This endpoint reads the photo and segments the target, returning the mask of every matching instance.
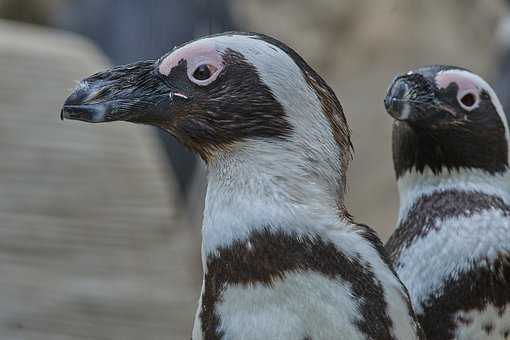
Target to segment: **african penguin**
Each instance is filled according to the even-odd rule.
[[[391,85],[385,100],[386,109],[395,120],[393,128],[393,157],[400,198],[400,210],[396,230],[387,243],[386,248],[398,274],[408,289],[419,320],[429,340],[468,339],[510,339],[510,178],[508,164],[509,134],[508,123],[498,98],[489,84],[477,75],[465,69],[451,66],[428,66],[411,71],[396,78]]]
[[[62,117],[89,122],[127,121],[157,126],[169,132],[203,159],[208,167],[208,183],[202,229],[203,285],[192,336],[192,340],[241,339],[288,339],[292,340],[421,339],[406,289],[393,271],[381,242],[370,228],[352,222],[344,206],[345,177],[351,153],[350,133],[338,99],[321,77],[294,51],[279,41],[260,34],[231,32],[198,39],[176,48],[161,58],[113,68],[84,79],[66,101],[62,110]]]

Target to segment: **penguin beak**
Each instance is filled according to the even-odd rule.
[[[171,122],[175,115],[170,87],[158,77],[154,61],[145,61],[116,67],[93,75],[81,81],[78,86],[65,101],[61,111],[61,119],[79,120],[91,123],[97,123],[115,121],[125,121],[148,124],[162,121]]]
[[[449,122],[453,119],[457,119],[458,114],[455,109],[442,102],[437,99],[438,95],[434,85],[422,75],[417,73],[413,73],[400,76],[394,79],[390,87],[384,100],[385,109],[394,119],[416,125],[426,124],[430,126],[436,124]]]
[[[410,118],[412,109],[414,105],[408,99],[409,95],[411,91],[411,84],[403,77],[397,77],[392,83],[384,100],[385,109],[391,116],[397,120],[405,120]]]

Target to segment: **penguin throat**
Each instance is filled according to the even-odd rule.
[[[203,226],[203,253],[206,255],[235,241],[248,238],[250,234],[258,230],[281,231],[296,234],[313,234],[339,223],[347,218],[339,207],[339,178],[320,175],[328,171],[320,168],[320,163],[310,166],[302,166],[300,159],[289,149],[284,152],[269,151],[264,149],[278,147],[271,143],[266,144],[251,145],[248,149],[236,150],[217,158],[214,163],[209,163],[208,186],[206,195]]]
[[[492,175],[505,173],[508,169],[508,148],[506,139],[504,135],[489,136],[476,130],[451,129],[414,129],[404,123],[396,123],[393,130],[393,156],[394,166],[397,178],[401,178],[406,172],[424,173],[428,168],[433,174],[452,173],[467,169],[475,169],[484,171]]]

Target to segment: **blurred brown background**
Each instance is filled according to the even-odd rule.
[[[60,105],[77,80],[112,63],[127,62],[130,58],[158,56],[159,49],[168,50],[175,44],[207,32],[210,11],[216,11],[212,25],[215,32],[227,27],[262,32],[283,40],[298,51],[329,83],[340,98],[352,130],[355,156],[349,171],[348,205],[356,220],[372,225],[385,240],[393,228],[398,202],[391,160],[391,119],[385,114],[382,103],[387,86],[395,74],[423,64],[440,63],[461,65],[476,71],[492,81],[498,77],[501,48],[497,38],[498,27],[507,10],[503,0],[461,0],[451,1],[387,0],[383,1],[355,0],[239,0],[218,4],[218,0],[190,1],[192,8],[168,0],[164,6],[179,8],[190,20],[164,22],[159,26],[145,21],[157,21],[154,12],[170,13],[158,7],[158,0],[138,1],[134,12],[127,11],[127,1],[0,0],[0,85],[0,339],[188,339],[201,284],[200,241],[201,194],[204,187],[204,172],[200,164],[195,172],[190,171],[197,164],[164,136],[149,128],[122,124],[93,126],[57,119]],[[126,31],[131,40],[119,41]]]

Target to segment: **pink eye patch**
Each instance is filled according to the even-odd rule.
[[[159,66],[159,72],[164,75],[169,75],[172,69],[178,65],[181,60],[186,60],[188,68],[192,70],[198,65],[202,63],[209,63],[218,67],[223,64],[223,60],[215,45],[212,41],[205,40],[201,40],[185,46],[173,52],[164,59],[161,62]]]
[[[472,79],[467,78],[460,74],[456,72],[442,72],[437,75],[435,79],[437,87],[440,89],[446,88],[452,83],[456,83],[458,87],[458,93],[460,94],[468,92],[472,92],[479,93],[479,88]]]
[[[465,109],[469,111],[473,109],[478,106],[479,102],[479,98],[481,86],[478,86],[475,80],[466,75],[461,71],[446,71],[438,74],[435,79],[437,87],[441,89],[447,88],[450,84],[454,83],[458,86],[457,99],[460,105]]]

